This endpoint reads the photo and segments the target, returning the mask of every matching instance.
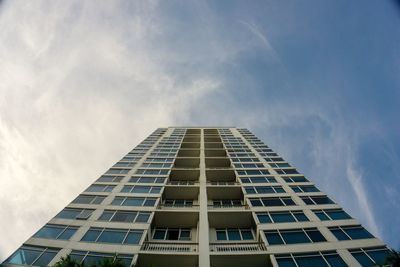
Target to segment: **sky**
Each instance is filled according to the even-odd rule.
[[[197,1],[0,1],[0,263],[114,163],[158,127],[212,125],[246,127],[287,160],[369,230],[393,248],[400,250],[400,125],[398,117],[400,113],[400,5],[398,1],[380,0],[362,1],[335,0],[237,1],[233,0]]]

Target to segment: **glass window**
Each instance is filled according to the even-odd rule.
[[[142,236],[142,231],[129,231],[129,232],[125,240],[124,239],[124,244],[139,244]]]
[[[241,230],[242,240],[251,240],[255,239],[253,237],[252,231],[250,230]]]
[[[81,209],[72,209],[66,208],[56,215],[56,218],[71,219],[75,219],[75,218],[79,213],[80,215]]]
[[[136,216],[136,212],[131,212],[117,211],[112,219],[112,221],[123,222],[133,222]]]
[[[292,215],[293,214],[287,213],[270,213],[270,214],[272,218],[275,223],[284,222],[294,222],[295,220]]]
[[[109,221],[114,214],[114,211],[109,211],[105,210],[101,216],[100,216],[98,220]]]
[[[95,242],[100,234],[102,230],[101,228],[90,228],[85,234],[81,240],[82,241],[84,241]]]
[[[137,217],[136,220],[136,222],[145,223],[147,223],[150,216],[150,213],[148,213],[140,212]]]
[[[297,213],[293,213],[293,214],[297,220],[298,221],[309,221],[309,220],[303,212],[295,212]]]
[[[284,243],[281,237],[277,231],[273,231],[269,232],[265,232],[266,238],[269,244],[272,245],[280,244],[284,244]]]
[[[324,237],[317,229],[313,230],[306,230],[308,229],[305,230],[310,239],[314,242],[322,242],[327,240]]]
[[[257,214],[258,219],[260,223],[271,223],[271,221],[270,217],[266,214]]]
[[[141,206],[144,200],[143,198],[126,198],[123,204],[123,206]]]
[[[333,210],[331,211],[327,210],[326,212],[332,220],[333,220],[350,219],[352,218],[347,214],[347,213],[342,210]]]
[[[35,261],[42,253],[46,248],[37,247],[33,247],[25,246],[27,247],[22,247],[17,250],[11,257],[6,260],[6,262],[14,264],[28,265],[32,265]]]
[[[77,231],[78,227],[73,226],[61,225],[53,225],[47,224],[49,225],[46,225],[37,232],[37,233],[33,236],[37,238],[58,239],[65,240],[69,240],[72,235]]]
[[[298,257],[297,256],[296,261],[299,267],[304,267],[315,266],[322,267],[326,266],[329,267],[327,263],[324,260],[321,255],[311,255],[313,256]]]
[[[239,230],[234,229],[230,229],[229,231],[228,229],[228,239],[231,240],[241,240],[241,239],[240,235]]]
[[[153,236],[153,240],[154,239],[164,240],[166,232],[166,230],[164,229],[158,229],[156,230],[155,231]]]
[[[289,258],[279,258],[281,259],[277,259],[277,264],[278,262],[279,267],[296,267],[298,266],[294,263],[293,259]]]
[[[225,230],[218,230],[216,231],[217,235],[217,240],[227,240],[227,236]]]
[[[281,231],[282,238],[283,238],[287,245],[288,244],[304,243],[308,243],[310,242],[308,238],[304,232],[302,231]]]

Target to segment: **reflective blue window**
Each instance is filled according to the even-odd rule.
[[[78,227],[74,226],[60,225],[55,225],[47,224],[37,232],[37,233],[33,236],[39,238],[56,239],[65,240],[69,240],[73,234],[77,231]]]
[[[23,246],[20,248],[8,258],[5,262],[13,264],[22,265],[29,265],[44,266],[48,265],[55,256],[58,253],[59,249],[53,248],[40,247],[32,246]]]
[[[275,223],[284,222],[294,222],[296,221],[292,215],[291,213],[270,213],[270,215]]]
[[[307,236],[303,231],[281,231],[282,238],[283,238],[287,245],[288,244],[305,243],[309,243],[310,241]]]

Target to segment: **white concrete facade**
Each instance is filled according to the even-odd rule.
[[[246,129],[233,127],[170,127],[158,129],[131,151],[32,237],[4,262],[4,266],[37,265],[52,265],[68,254],[81,261],[94,262],[102,257],[117,253],[129,264],[141,267],[183,266],[187,267],[262,266],[369,266],[367,262],[378,263],[387,249],[383,242],[369,234],[357,221],[346,214],[342,209],[276,153]]]

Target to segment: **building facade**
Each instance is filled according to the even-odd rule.
[[[247,129],[231,127],[197,128],[170,127],[159,128],[113,166],[29,239],[2,264],[6,266],[32,265],[41,266],[52,265],[67,255],[81,262],[91,264],[117,253],[127,266],[152,267],[172,266],[176,267],[297,266],[371,266],[383,262],[388,250],[384,243],[372,235],[336,203],[281,157]]]

